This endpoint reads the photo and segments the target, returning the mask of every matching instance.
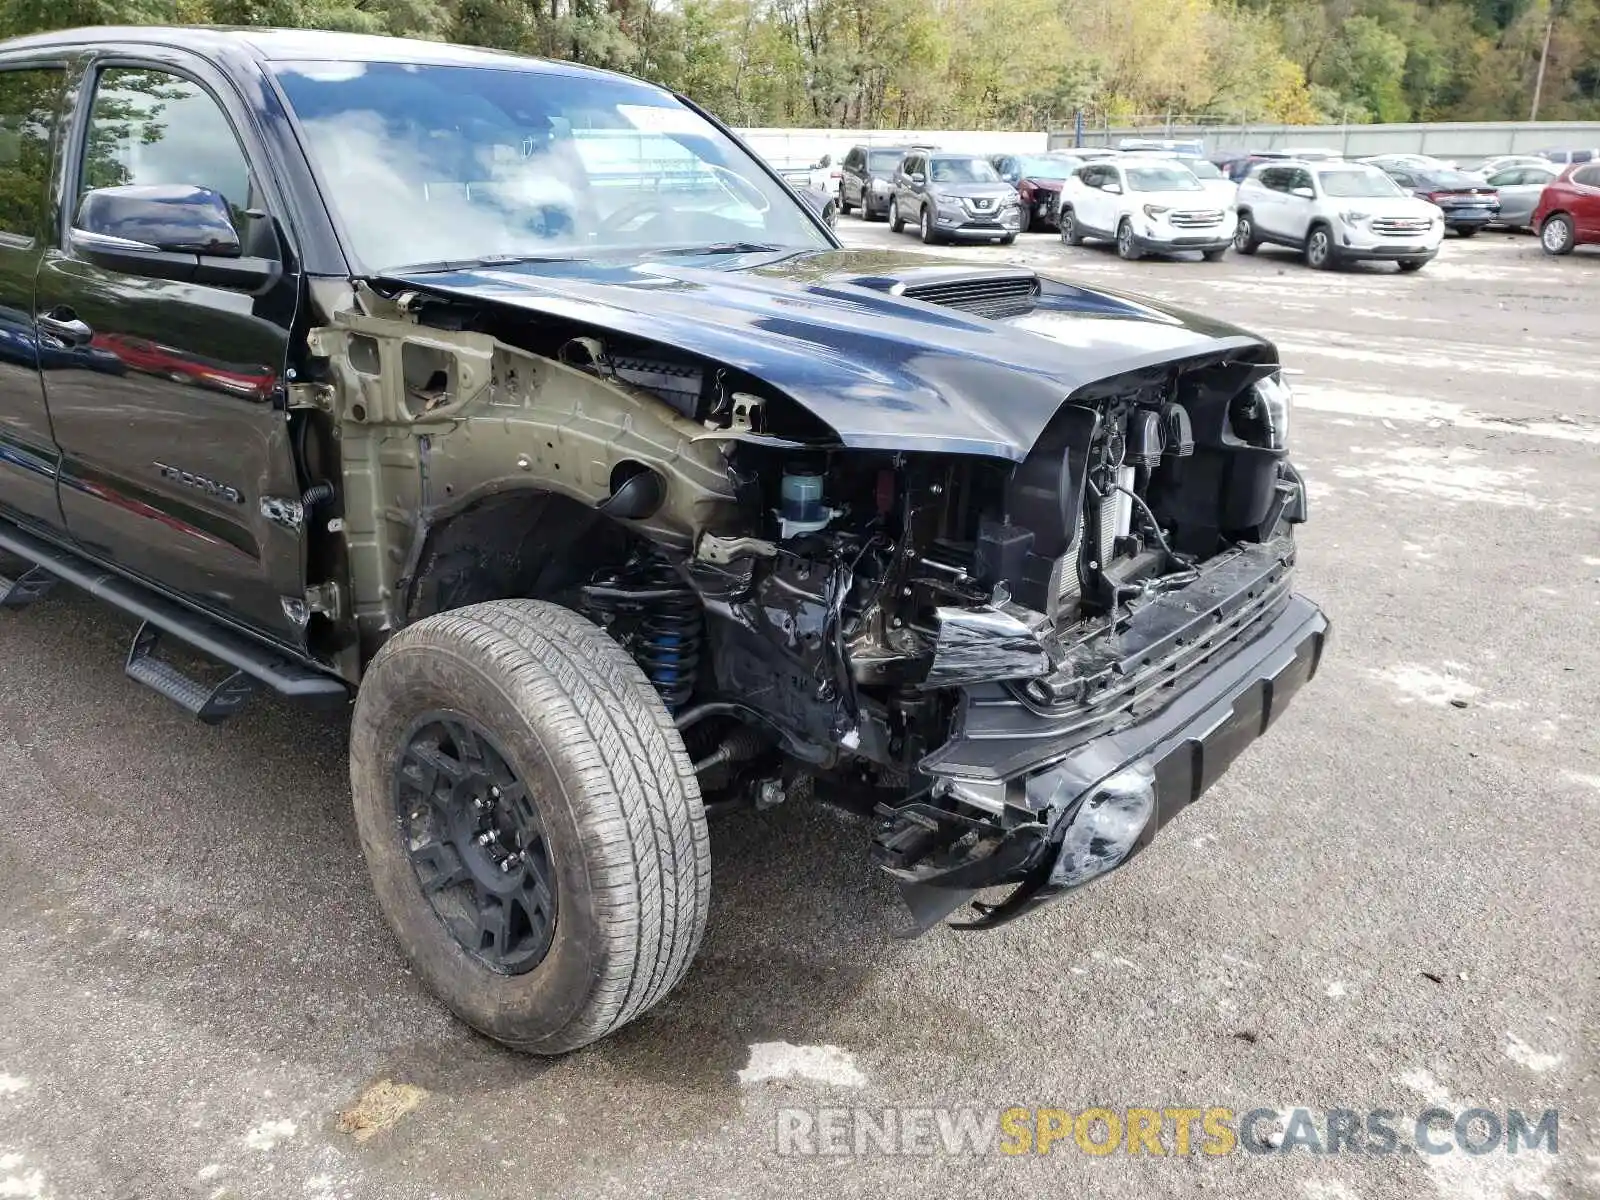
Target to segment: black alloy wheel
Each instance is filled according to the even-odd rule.
[[[396,767],[394,793],[400,832],[424,895],[446,930],[468,954],[496,973],[519,976],[541,963],[551,945],[558,914],[558,885],[536,800],[510,767],[504,755],[482,726],[460,713],[435,711],[424,714],[414,723]]]

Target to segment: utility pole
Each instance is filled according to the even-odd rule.
[[[1549,14],[1536,76],[1535,86],[1529,118],[1530,122],[1537,121],[1551,40],[1557,13],[1556,0],[1551,0]]]

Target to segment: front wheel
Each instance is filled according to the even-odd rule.
[[[897,198],[892,198],[888,208],[888,221],[891,232],[897,234],[902,232],[904,228],[904,222],[899,213]]]
[[[1315,226],[1308,235],[1304,252],[1306,264],[1316,270],[1330,270],[1335,264],[1335,255],[1330,231],[1324,226]]]
[[[1559,256],[1571,253],[1575,245],[1575,229],[1571,218],[1565,214],[1556,214],[1546,220],[1540,230],[1540,239],[1542,248],[1547,254]]]
[[[1025,204],[1021,207],[1018,233],[1025,233],[1029,232],[1032,221],[1032,211],[1030,205]]]
[[[1398,265],[1400,271],[1406,273],[1413,273],[1421,270],[1426,264],[1427,260],[1425,259],[1401,260]]]
[[[1458,237],[1463,238],[1470,238],[1476,236],[1481,227],[1474,226],[1469,227],[1458,227],[1456,231]]]
[[[1076,247],[1083,245],[1083,238],[1076,224],[1075,216],[1072,209],[1063,207],[1058,218],[1058,226],[1061,240],[1064,245]]]
[[[1119,257],[1126,261],[1135,261],[1141,257],[1141,252],[1136,242],[1130,220],[1124,219],[1119,226],[1116,237],[1116,249]]]
[[[999,240],[999,244],[1003,246],[1011,246],[1016,240],[1016,234],[1008,234],[1003,236]]]
[[[1208,262],[1220,262],[1224,257],[1226,252],[1226,248],[1219,248],[1217,249],[1207,250],[1202,252],[1203,259]]]
[[[1256,253],[1259,247],[1260,243],[1255,234],[1252,219],[1248,213],[1241,213],[1238,217],[1233,243],[1234,249],[1239,253],[1245,255],[1252,255]]]
[[[933,219],[929,209],[925,204],[920,211],[920,236],[923,243],[931,245],[936,244],[938,240],[934,227]]]
[[[851,211],[851,205],[842,186],[838,198],[838,210],[841,215],[848,215]]]
[[[382,911],[419,976],[461,1019],[491,1037],[538,1054],[564,1053],[605,1036],[660,1002],[685,975],[705,930],[710,882],[709,843],[696,774],[668,711],[634,660],[602,630],[569,610],[533,600],[501,600],[455,609],[421,620],[395,634],[375,658],[361,684],[350,733],[351,777],[359,835]]]

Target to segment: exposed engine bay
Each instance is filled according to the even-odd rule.
[[[629,650],[678,721],[710,807],[778,803],[807,775],[878,812],[877,861],[907,885],[962,890],[1034,875],[1038,850],[1081,796],[1051,796],[1033,777],[1079,744],[1158,710],[1196,669],[1219,660],[1286,604],[1294,551],[1289,526],[1305,517],[1304,487],[1286,457],[1290,397],[1270,345],[1243,339],[1098,378],[1061,395],[1022,457],[850,444],[812,410],[756,374],[637,336],[394,288],[362,297],[367,310],[312,338],[366,406],[342,431],[345,460],[372,464],[375,492],[420,480],[414,507],[429,519],[404,538],[381,518],[346,517],[352,551],[409,563],[393,594],[414,597],[441,560],[437,532],[472,499],[540,486],[587,506],[564,538],[499,550],[502,592],[556,599],[598,622]],[[989,327],[1049,319],[1036,277],[988,274],[974,287],[948,286],[924,303],[979,311]],[[404,623],[392,600],[383,594],[355,604],[367,637]],[[510,435],[535,448],[510,469],[465,439]],[[434,431],[397,449],[382,417]],[[396,317],[414,334],[385,348]],[[399,356],[405,371],[379,371],[383,355]]]
[[[1236,547],[1271,543],[1282,521],[1303,518],[1301,483],[1285,459],[1289,393],[1274,364],[1228,358],[1113,379],[1068,400],[1021,466],[973,457],[770,446],[755,439],[729,442],[725,458],[737,501],[737,518],[701,533],[691,552],[680,556],[649,548],[584,585],[582,608],[627,644],[695,743],[709,790],[737,787],[745,765],[758,803],[774,795],[760,736],[811,771],[880,794],[886,810],[915,799],[992,819],[1041,819],[1022,792],[1000,780],[986,786],[924,769],[958,731],[963,691],[996,684],[1054,720],[1076,712],[1087,731],[1134,709],[1135,693],[1107,685],[1121,670],[1118,631],[1140,609],[1177,595]],[[762,404],[754,395],[709,411],[686,404],[687,390],[672,388],[686,417],[735,420],[762,434]],[[621,366],[649,385],[686,378],[670,364],[629,358]],[[1289,564],[1281,560],[1263,584],[1263,594]]]

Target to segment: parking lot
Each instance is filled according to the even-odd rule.
[[[1080,282],[1159,297],[1269,334],[1295,374],[1294,458],[1311,483],[1312,522],[1302,530],[1301,589],[1324,604],[1337,630],[1319,678],[1224,779],[1125,871],[994,934],[899,938],[896,894],[866,862],[869,827],[826,807],[794,804],[715,825],[712,927],[690,978],[656,1013],[597,1046],[554,1062],[519,1057],[466,1031],[407,972],[371,898],[352,823],[341,721],[267,699],[220,729],[203,728],[121,674],[130,624],[69,591],[0,622],[0,1198],[330,1197],[1192,1195],[1350,1200],[1420,1196],[1484,1200],[1600,1195],[1600,367],[1600,253],[1549,259],[1530,236],[1455,238],[1415,276],[1384,266],[1312,273],[1286,251],[1221,261],[1119,261],[1105,245],[1070,249],[1040,232],[1011,245],[939,248],[937,254],[1031,265]],[[1561,1110],[1559,1153],[1088,1155],[1067,1138],[1049,1154],[780,1156],[774,1134],[780,1108],[1027,1107],[1452,1110]],[[846,216],[839,233],[852,246],[924,250],[913,238]],[[357,1103],[380,1080],[398,1103]]]

